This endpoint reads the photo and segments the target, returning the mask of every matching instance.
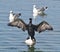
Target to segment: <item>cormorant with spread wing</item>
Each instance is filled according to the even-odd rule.
[[[26,30],[28,31],[28,34],[30,36],[30,39],[29,39],[29,37],[27,39],[29,39],[29,40],[32,39],[33,41],[25,41],[25,42],[30,42],[30,45],[34,44],[32,43],[35,40],[34,35],[35,35],[35,31],[39,32],[39,33],[45,31],[45,30],[53,30],[52,26],[45,21],[42,21],[41,23],[38,24],[38,25],[34,25],[34,24],[32,24],[32,18],[29,18],[29,24],[26,24],[22,19],[19,19],[18,18],[12,22],[14,22],[8,23],[8,26],[18,27],[18,28],[21,28],[24,32]],[[29,45],[29,43],[27,43]]]

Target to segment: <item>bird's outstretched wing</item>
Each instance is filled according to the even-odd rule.
[[[53,27],[45,21],[42,21],[40,24],[36,25],[36,26],[35,30],[40,33],[41,32],[45,31],[46,30],[53,30]]]
[[[21,13],[17,13],[16,15],[15,13],[13,14],[15,18],[16,17],[22,16],[21,15]]]
[[[21,19],[15,19],[17,20],[12,21],[14,22],[8,23],[8,27],[9,26],[15,27],[22,28],[23,31],[27,30],[27,24]]]
[[[22,13],[16,13],[18,14],[14,13],[13,12],[14,20],[15,20],[22,15],[20,14]]]

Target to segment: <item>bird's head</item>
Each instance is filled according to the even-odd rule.
[[[32,24],[32,18],[29,18],[30,22],[28,22]]]
[[[10,12],[11,13],[13,13],[12,9]]]
[[[21,13],[18,14],[21,16]]]
[[[32,18],[29,18],[29,20],[32,20]]]
[[[47,9],[49,7],[46,6],[45,8]]]
[[[33,5],[33,8],[37,7],[35,6],[37,5]]]

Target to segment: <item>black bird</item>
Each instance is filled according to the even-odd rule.
[[[35,44],[36,41],[34,37],[35,33],[35,31],[39,32],[39,33],[44,31],[47,30],[53,30],[52,26],[50,25],[45,21],[43,21],[37,25],[32,24],[32,18],[29,18],[29,24],[26,24],[22,19],[18,19],[17,17],[17,19],[10,23],[8,23],[8,26],[11,26],[20,28],[24,31],[27,30],[28,32],[29,37],[27,39],[25,42],[26,43],[29,45],[31,46],[31,45]],[[28,42],[29,43],[27,43],[27,42]]]

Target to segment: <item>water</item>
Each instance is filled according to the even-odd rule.
[[[60,52],[60,0],[0,0],[0,52]],[[53,26],[54,30],[52,31],[47,31],[40,33],[40,34],[36,32],[36,33],[35,37],[37,42],[36,43],[34,47],[30,48],[28,48],[28,47],[24,42],[28,35],[27,32],[23,32],[22,30],[15,27],[11,27],[7,26],[7,25],[9,21],[8,19],[9,15],[9,11],[11,10],[17,13],[19,12],[23,14],[22,15],[21,17],[25,22],[26,23],[30,20],[27,20],[31,17],[33,17],[32,14],[33,3],[34,4],[36,4],[38,8],[39,7],[44,6],[48,6],[48,10],[45,11],[45,12],[47,15],[47,17],[43,19],[42,20],[41,16],[37,16],[37,17],[36,21],[32,20],[34,21],[32,22],[37,24],[44,20],[46,21]]]

